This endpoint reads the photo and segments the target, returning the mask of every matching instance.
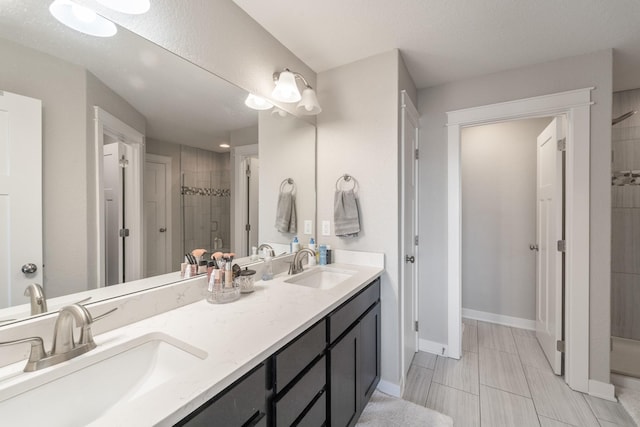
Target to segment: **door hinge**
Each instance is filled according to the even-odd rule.
[[[557,150],[560,151],[566,151],[566,138],[562,138],[562,139],[557,140]]]
[[[246,224],[245,227],[245,231],[249,231],[251,230],[251,226],[250,224]]]
[[[414,245],[417,246],[419,245],[419,237],[416,235],[414,239]]]
[[[119,230],[119,237],[128,237],[129,235],[129,229],[124,228]]]
[[[560,252],[566,252],[566,240],[558,240],[557,243],[557,250]]]
[[[565,353],[566,351],[566,345],[564,340],[558,340],[556,343],[556,348],[558,352]]]
[[[247,162],[246,172],[246,176],[249,177],[251,176],[251,171],[250,166]]]
[[[419,149],[415,149],[415,159],[418,160],[419,158]]]
[[[416,321],[415,320],[414,325],[415,332],[418,332],[419,330],[419,323],[420,322]]]

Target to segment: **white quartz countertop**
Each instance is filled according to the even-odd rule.
[[[281,275],[273,280],[256,282],[255,292],[243,295],[239,300],[226,304],[212,304],[203,299],[195,303],[181,307],[97,336],[95,340],[98,346],[93,352],[107,350],[147,334],[159,332],[170,336],[206,352],[208,357],[195,361],[172,379],[133,401],[117,405],[90,426],[144,426],[149,425],[171,426],[195,410],[260,363],[280,348],[356,293],[382,273],[383,268],[345,264],[332,264],[328,267],[357,271],[350,278],[331,289],[317,289],[283,282],[292,276]],[[91,400],[101,396],[90,396]]]

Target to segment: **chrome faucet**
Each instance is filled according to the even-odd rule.
[[[4,342],[0,342],[0,346],[24,343],[31,343],[31,350],[24,372],[30,372],[49,367],[76,357],[96,348],[91,329],[92,323],[114,312],[116,308],[94,318],[84,306],[76,303],[64,307],[60,310],[54,326],[54,334],[52,348],[50,352],[45,351],[42,337],[33,337]],[[73,338],[74,324],[81,330],[78,342]]]
[[[304,254],[315,257],[316,255],[314,251],[308,248],[304,248],[295,253],[295,254],[289,270],[289,275],[292,275],[300,273],[303,271],[302,260]]]
[[[269,250],[269,256],[271,257],[275,257],[275,253],[274,249],[268,244],[264,243],[260,245],[259,245],[257,249],[258,254],[261,254],[263,250],[265,248]]]
[[[24,295],[30,297],[30,314],[33,315],[39,314],[47,312],[47,305],[46,300],[42,286],[36,283],[32,283],[25,288]]]

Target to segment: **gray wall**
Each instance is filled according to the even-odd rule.
[[[385,252],[385,270],[381,279],[382,319],[382,380],[400,385],[399,334],[399,202],[398,150],[399,116],[399,91],[404,88],[413,93],[413,85],[405,72],[400,79],[401,57],[397,50],[388,52],[320,73],[318,77],[318,96],[324,112],[318,116],[317,179],[318,192],[317,207],[318,222],[331,220],[332,236],[318,236],[318,242],[330,244],[332,248],[380,252]],[[350,173],[359,182],[359,197],[361,212],[361,233],[355,238],[339,238],[333,235],[333,206],[336,179],[344,173]]]
[[[316,128],[305,121],[290,115],[282,117],[269,111],[261,111],[259,115],[259,186],[259,242],[289,244],[296,234],[301,244],[308,244],[311,235],[304,235],[304,220],[311,220],[315,225],[316,209],[316,184],[314,171],[316,162]],[[282,181],[288,178],[293,178],[296,188],[297,233],[293,234],[277,232],[275,225],[278,196]],[[287,190],[291,186],[286,185]]]
[[[113,115],[123,118],[143,132],[145,119],[116,94],[83,68],[31,49],[0,39],[0,56],[11,59],[0,68],[0,89],[43,100],[43,250],[45,290],[48,298],[97,287],[93,280],[97,266],[95,260],[95,225],[96,217],[94,199],[95,190],[93,105],[102,106]],[[69,259],[74,259],[74,268],[69,268]]]
[[[612,275],[612,335],[630,339],[640,340],[640,269],[640,204],[640,185],[620,176],[624,171],[637,173],[640,168],[640,115],[637,114],[612,127],[612,135],[614,184],[612,188],[612,249],[611,253]],[[630,111],[640,110],[640,89],[613,93],[613,117],[618,117]]]
[[[536,138],[552,119],[546,118],[514,121],[462,129],[461,148],[462,197],[462,308],[526,319],[535,320],[535,304],[536,254],[529,249],[528,245],[536,241]]]
[[[419,332],[422,339],[443,343],[447,343],[447,278],[446,273],[447,217],[447,187],[446,112],[454,110],[588,87],[596,87],[592,92],[591,127],[590,237],[591,241],[590,264],[590,378],[609,383],[610,291],[610,273],[611,201],[610,176],[612,73],[612,51],[607,50],[531,66],[424,89],[419,92],[419,109],[421,116],[421,147],[424,153],[420,158],[421,183],[420,192],[420,323],[426,326]]]
[[[0,89],[43,100],[43,176],[43,252],[45,292],[48,297],[60,295],[67,289],[79,289],[86,286],[88,260],[86,234],[87,223],[86,142],[84,69],[71,64],[4,40],[0,40],[0,58],[12,58],[0,67]],[[69,269],[69,259],[73,259],[77,267]]]

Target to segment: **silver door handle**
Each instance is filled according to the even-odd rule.
[[[405,258],[405,263],[412,263],[412,265],[415,261],[415,257],[413,256],[406,255]]]
[[[26,263],[28,264],[24,264],[21,268],[22,273],[27,274],[32,274],[36,272],[37,270],[37,265],[33,263]]]
[[[159,231],[160,232],[162,233],[167,231],[167,228],[163,227],[164,228],[160,228]]]
[[[534,251],[538,251],[539,249],[537,244],[530,244],[529,247],[530,250]]]

